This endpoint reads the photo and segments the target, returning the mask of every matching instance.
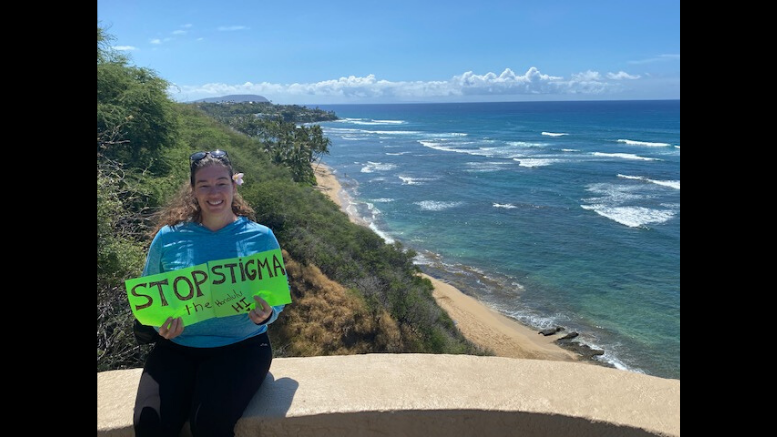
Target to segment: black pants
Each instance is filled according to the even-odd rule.
[[[268,374],[272,359],[272,350],[268,334],[264,333],[236,344],[214,348],[194,348],[181,346],[161,338],[147,358],[138,387],[134,411],[134,429],[136,437],[178,437],[185,422],[189,421],[193,437],[234,437],[234,426]]]

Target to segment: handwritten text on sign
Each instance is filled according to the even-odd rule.
[[[193,267],[127,280],[125,284],[130,305],[135,316],[143,325],[161,326],[168,317],[182,317],[185,326],[214,317],[224,317],[247,312],[255,307],[254,295],[259,295],[272,306],[291,303],[290,292],[281,250],[276,249],[248,256],[207,262]]]

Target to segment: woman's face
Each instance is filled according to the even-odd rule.
[[[224,166],[215,164],[204,167],[196,170],[195,174],[193,192],[195,198],[201,209],[204,218],[214,216],[232,214],[231,206],[235,191],[235,185],[230,176],[228,168]]]

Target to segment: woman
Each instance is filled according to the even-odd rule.
[[[234,426],[267,375],[272,359],[272,350],[267,331],[269,325],[277,319],[284,306],[271,306],[259,296],[255,296],[256,307],[248,313],[207,319],[185,327],[181,318],[169,318],[152,332],[135,320],[135,333],[140,342],[156,342],[145,363],[138,387],[134,412],[134,429],[136,437],[153,436],[178,437],[187,419],[193,436],[234,436]],[[242,173],[235,174],[227,153],[221,150],[193,153],[190,158],[190,181],[183,186],[177,197],[163,210],[146,259],[143,276],[191,267],[208,261],[239,257],[279,248],[279,243],[270,229],[254,221],[254,211],[237,192],[237,186],[242,184]]]

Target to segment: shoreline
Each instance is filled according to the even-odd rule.
[[[422,273],[421,276],[430,280],[434,287],[433,295],[439,306],[446,311],[466,338],[482,348],[493,352],[496,356],[510,358],[539,359],[561,361],[583,361],[580,356],[555,343],[557,335],[541,336],[538,331],[500,313],[444,281]],[[346,211],[341,197],[342,189],[340,183],[326,164],[320,162],[313,165],[316,180],[318,184],[316,188],[331,199],[349,218],[351,222],[364,226],[369,224],[354,217]]]

